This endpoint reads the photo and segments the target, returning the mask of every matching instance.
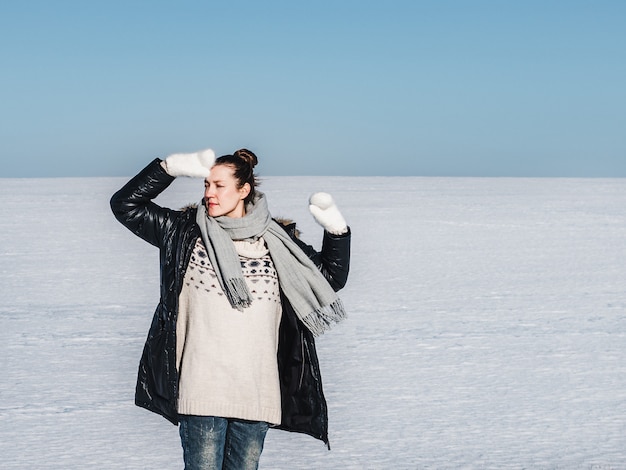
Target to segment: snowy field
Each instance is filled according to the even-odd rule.
[[[626,179],[551,179],[272,177],[263,181],[273,215],[296,218],[307,242],[319,247],[322,232],[307,212],[308,194],[320,190],[332,192],[353,230],[352,274],[342,296],[351,316],[317,342],[329,408],[331,451],[311,437],[270,430],[260,468],[273,469],[626,469]],[[0,179],[0,462],[1,469],[182,469],[182,456],[176,427],[133,404],[136,369],[158,294],[158,252],[116,223],[107,204],[110,196],[126,179]],[[201,181],[178,179],[157,202],[175,207],[201,199]]]

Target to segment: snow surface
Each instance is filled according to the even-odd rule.
[[[626,469],[626,179],[419,178],[269,177],[262,183],[274,215],[297,219],[305,240],[319,248],[322,233],[307,211],[307,196],[318,189],[332,192],[353,230],[353,262],[348,286],[341,292],[350,318],[319,339],[318,346],[329,408],[331,451],[309,436],[270,430],[260,468],[279,469]],[[116,222],[107,206],[110,195],[126,181],[118,178],[0,179],[0,358],[0,469],[150,469],[183,468],[177,427],[133,404],[137,364],[158,295],[158,252]],[[176,208],[200,199],[202,190],[199,180],[178,179],[157,202]]]

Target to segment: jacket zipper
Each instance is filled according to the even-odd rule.
[[[304,335],[302,331],[300,333],[301,346],[302,350],[301,352],[302,356],[302,363],[301,372],[298,389],[300,389],[302,386],[304,374],[305,364],[305,354]]]

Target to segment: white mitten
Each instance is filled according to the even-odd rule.
[[[191,153],[181,153],[169,155],[164,161],[164,167],[167,173],[171,176],[181,176],[205,178],[210,175],[210,170],[215,161],[215,153],[211,148],[197,152]]]
[[[332,196],[327,193],[319,192],[312,195],[309,200],[309,210],[317,222],[328,232],[335,235],[340,235],[346,233],[348,230],[347,223],[334,202]]]

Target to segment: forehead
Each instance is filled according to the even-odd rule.
[[[234,169],[229,165],[216,165],[211,168],[210,175],[205,181],[226,181],[235,179],[234,174]]]

